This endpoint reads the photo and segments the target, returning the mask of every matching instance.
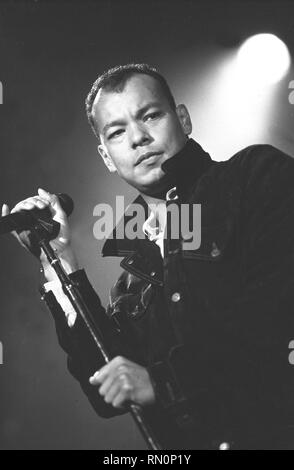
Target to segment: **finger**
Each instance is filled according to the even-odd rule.
[[[91,378],[94,381],[90,383],[92,383],[96,385],[103,383],[103,382],[111,372],[113,363],[112,365],[113,360],[104,365],[97,371],[95,372]]]
[[[1,213],[2,217],[8,215],[9,213],[9,206],[5,203],[2,205],[2,209]]]
[[[133,388],[128,378],[125,374],[122,374],[114,380],[111,385],[104,397],[104,402],[111,404],[118,402],[118,406],[121,406],[122,402],[126,402],[130,401],[133,393]],[[120,397],[118,400],[118,396]]]
[[[99,385],[103,382],[100,379],[100,372],[101,368],[100,370],[95,372],[89,379],[89,381],[91,384],[92,385]]]
[[[41,188],[38,188],[38,193],[41,198],[49,203],[50,203],[51,209],[52,214],[57,216],[56,221],[59,218],[63,219],[67,216],[66,215],[61,206],[58,196],[50,193]]]
[[[97,371],[91,376],[89,380],[92,385],[100,385],[107,379],[111,372],[110,362],[107,365],[102,367],[101,369]]]
[[[31,210],[36,208],[41,209],[43,209],[49,205],[50,204],[46,201],[42,200],[40,197],[36,196],[35,197],[31,197],[18,203],[12,210],[11,213],[14,213],[23,210]]]
[[[131,399],[131,395],[130,391],[121,390],[112,401],[112,406],[116,408],[125,408],[129,405],[132,400]]]
[[[51,193],[50,193],[42,188],[38,188],[38,195],[43,198],[49,202],[50,202]]]
[[[117,368],[113,362],[113,360],[107,364],[97,371],[90,377],[89,382],[93,385],[95,386],[103,384],[107,381],[112,381],[116,376],[118,371]]]
[[[36,198],[35,200],[36,205],[39,209],[43,209],[49,206],[49,202],[45,200],[44,200],[41,198]]]
[[[105,402],[109,404],[112,404],[113,401],[117,395],[121,392],[121,388],[119,383],[116,381],[115,380],[112,384],[112,385],[108,391],[105,395],[102,395],[104,399]]]
[[[102,384],[99,389],[99,394],[103,396],[105,396],[109,391],[117,379],[113,376],[110,376],[106,378]]]
[[[28,200],[24,200],[17,204],[16,205],[11,211],[11,213],[15,213],[20,211],[23,210],[29,210],[34,208],[35,207],[33,203]]]
[[[107,376],[115,374],[116,375],[122,373],[126,373],[128,370],[128,366],[131,362],[121,356],[117,356],[109,362],[100,369],[94,373],[92,377],[90,379],[90,383],[94,385],[98,385],[103,383]]]

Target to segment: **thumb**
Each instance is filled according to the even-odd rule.
[[[50,193],[39,187],[38,192],[39,196],[50,203],[50,208],[53,216],[57,216],[58,219],[64,219],[66,215],[61,206],[58,196]]]
[[[2,217],[8,215],[10,211],[9,212],[9,208],[8,205],[4,203],[2,206],[2,214],[1,212]]]

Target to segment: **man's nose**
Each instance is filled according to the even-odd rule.
[[[135,148],[138,146],[140,146],[148,144],[152,140],[150,135],[148,131],[145,127],[144,125],[136,124],[134,124],[131,128],[130,132],[130,136],[132,147]]]

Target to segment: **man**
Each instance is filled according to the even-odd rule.
[[[168,199],[166,209],[150,215],[143,226],[150,239],[127,239],[111,238],[105,242],[103,256],[124,256],[121,265],[124,271],[112,290],[106,315],[83,270],[79,269],[71,244],[68,223],[56,196],[40,189],[37,195],[17,204],[13,210],[50,207],[54,219],[61,223],[60,233],[52,245],[59,255],[66,271],[79,287],[83,297],[103,331],[113,359],[105,366],[82,322],[58,290],[56,278],[42,253],[40,258],[47,282],[44,297],[55,318],[59,340],[68,355],[69,370],[77,378],[96,411],[102,416],[109,417],[123,412],[130,401],[141,405],[145,416],[163,448],[177,449],[250,448],[275,448],[292,446],[291,426],[294,422],[294,373],[288,360],[288,346],[294,334],[293,307],[294,159],[268,145],[255,145],[243,150],[226,162],[214,162],[198,144],[188,137],[193,129],[187,108],[183,105],[176,105],[164,78],[149,66],[132,64],[111,69],[95,82],[86,102],[88,118],[99,141],[98,150],[109,170],[118,174],[141,193],[137,201],[145,208]],[[197,249],[190,249],[182,232],[177,238],[170,237],[173,220],[168,214],[170,202],[176,203],[179,210],[185,204],[201,204],[201,246]],[[32,250],[28,237],[16,235],[22,244]],[[150,222],[152,218],[158,218],[156,235],[150,237],[154,229]],[[8,207],[4,205],[2,215],[10,213]]]

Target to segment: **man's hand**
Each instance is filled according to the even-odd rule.
[[[70,232],[67,217],[65,213],[61,207],[57,196],[41,189],[38,189],[38,195],[26,199],[18,203],[11,211],[11,214],[22,210],[43,209],[48,207],[52,214],[52,219],[56,221],[60,224],[60,230],[58,236],[49,243],[61,259],[63,266],[68,273],[77,269],[78,267],[76,259],[70,245]],[[13,234],[21,245],[26,249],[36,255],[36,247],[33,246],[29,231],[23,231],[19,233],[13,231]],[[40,260],[44,270],[47,280],[52,280],[56,278],[51,268],[48,264],[45,254],[42,252],[40,256]],[[10,213],[8,205],[3,203],[2,210],[2,216],[6,216]]]
[[[155,394],[147,369],[120,356],[117,356],[93,375],[89,380],[92,385],[99,386],[99,392],[104,398],[105,402],[117,408],[123,408],[130,402],[143,406],[152,405],[155,401]]]

